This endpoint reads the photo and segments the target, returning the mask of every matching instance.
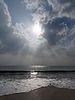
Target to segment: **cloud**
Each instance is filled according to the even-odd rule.
[[[44,62],[46,61],[59,63],[59,60],[63,65],[63,63],[66,64],[72,64],[75,58],[74,50],[75,48],[74,46],[75,42],[75,0],[71,1],[71,0],[42,0],[41,1],[37,0],[33,1],[35,0],[24,0],[25,6],[26,4],[27,9],[31,11],[33,19],[33,21],[40,21],[42,24],[44,29],[43,38],[47,39],[45,40],[47,41],[43,44],[40,44],[40,45],[37,50],[37,54],[36,52],[37,57],[41,60],[43,57],[43,59],[45,58]],[[46,57],[50,57],[48,59],[50,60],[45,60],[48,58]],[[67,61],[66,59],[67,57]]]
[[[19,27],[18,29],[17,25],[12,25],[12,22],[11,17],[9,12],[8,7],[4,1],[2,0],[0,2],[0,53],[10,53],[15,54],[19,52],[19,50],[20,52],[22,48],[23,49],[25,45],[26,41],[25,42],[25,38],[23,38],[23,35],[21,35],[19,37]],[[20,33],[20,34],[24,34],[21,32],[22,31],[20,27]]]
[[[0,1],[0,5],[2,6],[0,6],[2,11],[0,17],[0,19],[3,24],[1,24],[0,29],[0,52],[1,54],[8,53],[14,54],[17,55],[18,53],[27,56],[25,55],[30,55],[28,54],[32,53],[33,49],[32,51],[33,47],[34,47],[35,50],[35,46],[39,44],[39,41],[42,41],[38,38],[37,40],[36,36],[34,36],[31,29],[33,28],[30,26],[28,26],[23,23],[17,23],[14,25],[12,24],[12,20],[10,20],[11,18],[8,8],[8,7],[4,1],[2,1],[4,0]],[[5,17],[2,17],[3,16]]]
[[[65,42],[69,41],[71,42],[68,37],[69,37],[69,33],[70,35],[71,33],[70,34],[71,30],[75,24],[75,18],[74,14],[75,16],[74,12],[75,12],[74,10],[75,0],[72,1],[74,2],[71,2],[71,0],[66,1],[64,0],[40,0],[42,1],[37,0],[33,1],[35,0],[24,0],[25,6],[26,4],[27,9],[31,10],[33,19],[33,21],[37,22],[35,21],[37,21],[41,22],[44,28],[44,32],[45,31],[43,35],[43,37],[47,40],[49,44],[54,46],[55,45],[59,43],[61,43],[59,42],[65,39]]]
[[[44,32],[42,36],[41,35],[41,39],[36,37],[33,33],[32,31],[32,27],[30,27],[34,25],[28,26],[24,24],[26,23],[16,23],[14,26],[12,23],[11,17],[8,6],[6,4],[3,0],[0,0],[0,63],[3,64],[3,58],[6,65],[7,64],[8,64],[10,60],[10,64],[32,64],[51,65],[75,65],[74,61],[75,59],[75,51],[74,53],[75,48],[74,43],[75,45],[75,23],[74,6],[71,6],[75,4],[75,0],[73,0],[73,2],[72,3],[71,0],[64,1],[66,0],[23,0],[27,9],[30,10],[32,17],[33,22],[32,24],[38,21],[42,26],[44,30]],[[2,57],[2,61],[1,59]]]
[[[44,29],[45,29],[45,31],[44,34],[43,34],[44,38],[46,38],[49,44],[51,44],[51,45],[56,45],[61,39],[67,37],[68,38],[69,35],[72,34],[70,31],[74,26],[75,25],[75,19],[72,19],[68,17],[55,17],[53,20],[51,20],[47,24],[44,24]],[[70,39],[68,39],[70,41]],[[67,40],[67,39],[66,39]]]
[[[52,19],[56,17],[60,17],[64,16],[68,17],[75,18],[75,9],[74,11],[75,7],[75,0],[71,1],[71,0],[66,1],[64,0],[40,0],[42,1],[38,0],[23,0],[25,4],[25,5],[27,8],[27,9],[31,10],[34,16],[33,15],[33,19],[37,19],[38,18],[40,20],[47,21]]]
[[[58,16],[65,16],[73,18],[75,18],[75,13],[74,15],[75,11],[74,8],[75,10],[75,0],[71,0],[73,1],[69,0],[65,1],[66,0],[48,0],[49,4],[51,4],[52,2],[53,8],[58,14]]]
[[[6,4],[3,0],[0,0],[0,27],[5,26],[10,26],[12,22],[11,23],[11,18],[10,14],[8,10],[8,6]]]
[[[74,6],[71,6],[73,7],[70,6],[75,4],[74,0],[73,2],[69,1],[66,1],[66,2],[63,0],[64,1],[60,0],[40,0],[42,1],[38,0],[23,0],[25,4],[25,5],[27,8],[28,9],[32,12],[33,20],[36,21],[37,20],[42,21],[46,23],[50,20],[55,18],[56,17],[60,17],[64,16],[74,18],[75,16],[74,17],[75,13],[74,15],[75,10],[74,12]],[[72,11],[71,9],[72,7]],[[68,11],[69,10],[71,11]]]
[[[38,0],[23,0],[25,4],[25,5],[27,8],[29,10],[33,13],[31,14],[33,18],[33,21],[37,21],[35,20],[41,21],[45,21],[46,23],[47,18],[48,18],[52,11],[52,5],[49,5],[47,0],[40,0],[42,1]]]

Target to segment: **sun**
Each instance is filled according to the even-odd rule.
[[[34,34],[37,34],[35,35],[40,36],[42,33],[42,27],[40,23],[35,23],[33,26],[32,30]]]

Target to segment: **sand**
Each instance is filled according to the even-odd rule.
[[[0,96],[0,100],[75,100],[75,90],[73,89],[68,89],[58,88],[51,86],[47,86],[49,87],[44,87],[37,89],[31,91],[26,93],[17,93],[9,95],[4,96]]]

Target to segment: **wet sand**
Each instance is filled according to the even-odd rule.
[[[37,89],[31,91],[26,93],[17,93],[9,95],[4,96],[0,96],[0,100],[75,100],[75,90],[71,89],[68,89],[58,88],[51,86],[47,86],[49,87],[44,87]]]

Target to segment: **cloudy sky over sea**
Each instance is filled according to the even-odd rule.
[[[75,0],[0,0],[0,65],[36,65],[55,66],[57,65],[66,66],[70,65],[75,66]]]

